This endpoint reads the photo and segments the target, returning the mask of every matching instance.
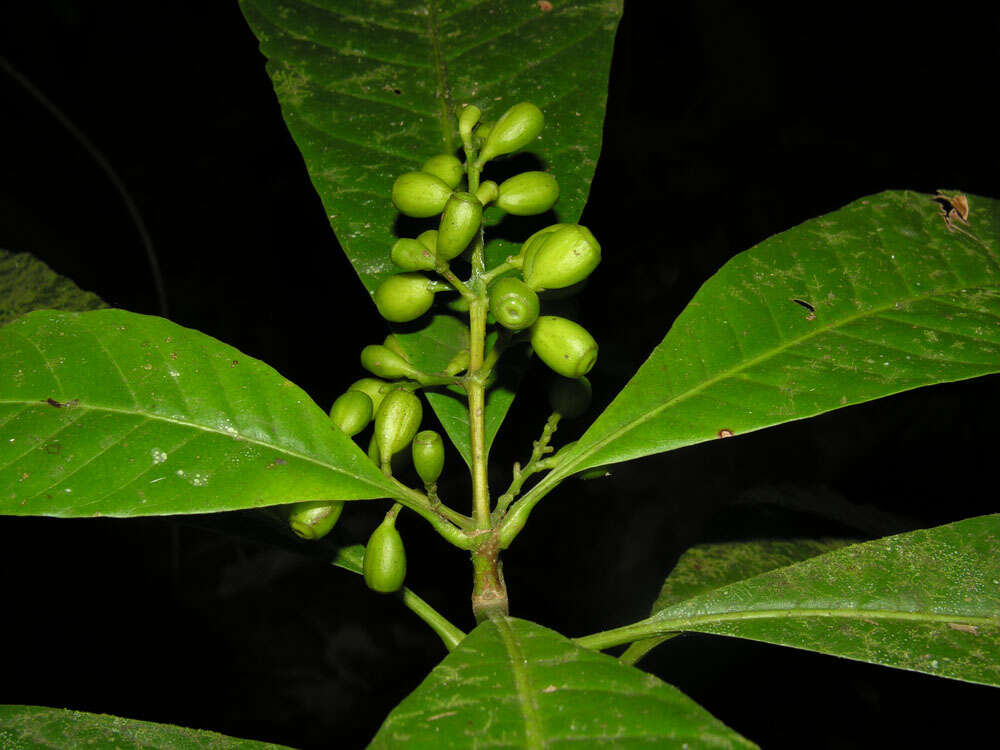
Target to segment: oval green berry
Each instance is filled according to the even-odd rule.
[[[436,268],[437,262],[433,251],[429,249],[422,243],[416,239],[400,238],[392,247],[390,257],[396,265],[407,271],[432,270]]]
[[[402,175],[396,179],[392,189],[392,201],[398,210],[411,217],[426,218],[439,214],[443,209],[453,189],[437,176],[423,172],[411,172]]]
[[[387,394],[375,416],[375,435],[379,456],[383,463],[410,444],[418,430],[423,414],[421,402],[418,396],[407,390],[398,389]]]
[[[592,396],[591,386],[586,377],[570,379],[560,377],[553,382],[548,392],[550,405],[553,411],[560,414],[563,419],[574,419],[584,414],[589,407]]]
[[[425,485],[430,485],[436,483],[443,470],[445,454],[443,439],[435,430],[425,430],[418,433],[414,438],[412,445],[412,454],[414,467]]]
[[[353,437],[367,427],[373,416],[373,403],[371,398],[365,393],[359,390],[348,390],[334,401],[330,411],[330,417],[334,424],[349,437]]]
[[[453,155],[443,154],[429,158],[421,167],[421,171],[436,176],[450,188],[453,189],[457,187],[465,175],[465,171],[461,161]]]
[[[600,245],[589,230],[579,225],[570,225],[562,227],[544,236],[531,251],[531,257],[526,257],[522,267],[522,274],[526,283],[536,290],[564,288],[582,281],[594,270],[601,260],[601,250]]]
[[[574,322],[567,319],[554,316],[540,316],[531,329],[531,345],[535,352],[544,363],[557,373],[568,378],[579,378],[588,373],[596,362],[598,350],[596,342],[586,329]]]
[[[506,111],[491,129],[480,152],[479,159],[480,164],[501,155],[512,153],[531,143],[542,131],[544,124],[544,115],[537,106],[528,101],[515,105]]]
[[[445,261],[451,260],[461,254],[479,231],[482,221],[482,205],[476,197],[470,193],[456,192],[448,199],[442,214],[437,237],[436,252],[438,259]]]
[[[496,200],[499,193],[497,183],[490,180],[484,180],[480,185],[475,194],[480,203],[485,206]]]
[[[538,319],[540,307],[538,296],[529,286],[519,279],[511,277],[503,277],[495,282],[489,290],[490,302],[490,311],[497,322],[509,330],[520,331],[529,327]]]
[[[412,378],[419,373],[401,356],[384,345],[368,345],[361,352],[361,363],[364,368],[381,378],[393,379],[406,378]]]
[[[402,539],[394,524],[394,518],[387,516],[371,535],[367,543],[363,559],[363,572],[366,585],[374,591],[381,593],[391,593],[401,589],[406,573],[406,556]]]
[[[288,520],[291,530],[302,539],[311,540],[317,540],[327,535],[333,528],[340,516],[344,505],[343,501],[306,501],[293,504],[289,509]]]
[[[380,314],[386,319],[392,322],[408,322],[414,320],[427,312],[433,303],[434,295],[430,289],[428,279],[420,273],[403,273],[387,277],[381,282],[374,293],[374,300]]]
[[[547,172],[533,171],[523,173],[510,178],[499,185],[496,202],[501,209],[510,214],[522,216],[540,214],[552,208],[559,196],[559,187],[555,178]]]
[[[377,413],[379,407],[385,395],[395,386],[385,381],[373,378],[361,378],[350,386],[347,391],[359,391],[367,395],[370,399],[372,403],[372,414]]]

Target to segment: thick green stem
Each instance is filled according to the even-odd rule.
[[[473,551],[472,558],[474,574],[474,584],[472,598],[473,612],[478,622],[508,615],[508,597],[499,556],[500,551],[496,544],[493,534],[489,534],[485,542]]]
[[[473,492],[473,519],[477,529],[490,529],[490,507],[487,477],[485,429],[485,385],[482,378],[478,376],[483,366],[484,358],[486,315],[486,301],[481,297],[474,300],[470,307],[470,359],[469,372],[474,376],[467,379],[466,386],[470,421],[471,465]]]

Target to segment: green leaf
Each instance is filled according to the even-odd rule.
[[[927,385],[1000,372],[1000,201],[969,195],[969,226],[949,231],[933,197],[913,192],[883,192],[779,234],[731,260],[701,288],[639,371],[581,438],[572,454],[553,473],[560,477],[591,467],[635,458],[733,434],[741,434]]]
[[[652,609],[653,614],[705,592],[837,549],[851,543],[846,540],[785,539],[698,545],[684,552],[665,581]],[[634,664],[653,648],[677,634],[673,634],[635,642],[619,657],[624,663]]]
[[[0,248],[0,327],[29,312],[39,309],[52,309],[68,311],[84,311],[106,307],[105,303],[94,294],[82,290],[68,279],[54,272],[43,262],[28,253],[13,254]]]
[[[604,647],[622,642],[629,630],[637,636],[692,631],[740,637],[821,652],[851,659],[1000,687],[1000,574],[996,563],[1000,556],[1000,514],[994,514],[847,547],[718,588],[667,607],[637,625],[577,640],[582,645]]]
[[[111,716],[61,709],[34,706],[0,705],[0,747],[22,750],[49,748],[60,750],[89,747],[122,750],[147,750],[158,748],[165,750],[282,750],[285,746],[230,737],[212,732]]]
[[[440,3],[423,0],[384,0],[378,3],[337,0],[241,0],[241,8],[260,43],[287,125],[301,153],[339,242],[370,293],[393,268],[388,255],[395,238],[435,227],[435,222],[400,221],[389,197],[394,179],[400,174],[418,169],[425,159],[437,153],[456,153],[459,145],[454,113],[465,103],[482,108],[485,119],[496,120],[509,106],[528,99],[543,108],[547,123],[541,139],[529,149],[559,180],[562,194],[555,210],[559,221],[575,222],[583,211],[599,153],[613,38],[621,12],[621,0],[580,0],[545,11],[533,2],[501,0]],[[446,316],[437,314],[400,338],[411,358],[440,343],[457,352],[461,335]],[[466,405],[458,399],[438,395],[429,401],[463,456],[469,461]],[[517,249],[498,238],[520,241],[547,222],[541,217],[534,223],[515,220],[491,237],[486,254],[493,264]],[[512,401],[516,377],[497,388],[486,409],[488,447]]]
[[[527,748],[640,744],[676,747],[756,747],[717,720],[671,685],[607,656],[582,649],[555,632],[523,620],[507,618],[484,622],[468,635],[387,718],[371,744],[372,748],[498,747]]]
[[[109,309],[82,313],[34,312],[0,330],[0,513],[19,515],[79,516],[88,515],[124,516],[199,513],[273,505],[302,500],[347,500],[392,496],[393,487],[356,444],[339,431],[303,391],[268,366],[204,334],[158,318]]]

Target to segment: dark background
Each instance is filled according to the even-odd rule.
[[[606,249],[578,317],[602,344],[593,379],[597,402],[611,400],[703,281],[730,257],[781,230],[884,188],[949,189],[1000,198],[996,112],[1000,11],[964,4],[905,14],[837,4],[825,18],[813,10],[747,10],[735,3],[627,3],[614,56],[604,147],[584,220]],[[281,551],[159,519],[119,521],[0,518],[0,702],[51,705],[199,727],[302,747],[363,746],[388,712],[445,654],[437,638],[395,600],[368,593],[356,576]],[[119,171],[150,229],[164,275],[173,320],[207,332],[274,366],[325,406],[357,376],[356,352],[385,332],[337,245],[294,145],[286,132],[256,42],[233,3],[36,0],[0,10],[0,52],[84,131]],[[698,542],[801,534],[870,537],[996,511],[997,379],[989,378],[914,392],[802,422],[619,466],[609,480],[569,483],[541,504],[505,561],[513,613],[575,636],[645,617],[665,573],[685,548]],[[720,719],[767,748],[968,745],[964,737],[994,732],[999,693],[991,689],[749,642],[686,635],[656,650],[643,665],[703,704]],[[93,160],[24,90],[0,73],[0,248],[31,252],[114,306],[157,314],[154,286],[136,231],[119,197]],[[463,628],[470,628],[468,562],[406,513],[400,522],[410,550],[410,584]],[[493,457],[502,468],[525,455],[545,416],[531,379],[498,440]],[[384,507],[373,503],[350,506],[341,525],[363,539]]]

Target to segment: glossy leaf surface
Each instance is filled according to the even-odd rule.
[[[43,262],[28,253],[14,254],[0,248],[0,326],[36,309],[53,309],[69,311],[83,311],[101,308],[107,306],[96,295],[82,290],[69,279],[58,274]]]
[[[67,516],[101,515],[120,516],[196,513],[241,509],[305,500],[346,500],[389,496],[393,488],[355,443],[333,427],[327,415],[300,389],[271,368],[206,335],[158,318],[109,309],[82,313],[38,311],[0,329],[0,512],[8,514]]]
[[[699,545],[685,551],[665,581],[652,608],[653,614],[698,595],[720,587],[835,550],[848,544],[846,540],[781,539]],[[633,643],[620,658],[627,663],[634,664],[651,649],[673,636],[668,635]]]
[[[554,473],[564,476],[584,468],[631,459],[721,437],[741,434],[930,384],[954,381],[1000,371],[1000,201],[969,195],[970,223],[948,231],[938,204],[927,194],[885,191],[781,233],[733,259],[705,283],[640,370],[578,442],[576,449]]]
[[[740,637],[826,653],[852,659],[1000,687],[1000,519],[1000,515],[994,514],[850,546],[717,588],[663,608],[641,625],[669,632],[694,631]]]
[[[671,685],[605,655],[582,649],[557,633],[527,621],[507,618],[483,623],[470,633],[388,717],[370,747],[377,748],[485,747],[542,748],[645,745],[649,746],[741,748],[755,747],[713,717]]]
[[[100,714],[35,706],[1,705],[0,710],[0,747],[63,750],[67,748],[114,748],[118,750],[282,750],[284,746],[230,737],[212,732]]]
[[[444,4],[422,0],[387,0],[377,3],[341,0],[241,0],[242,10],[260,43],[287,125],[302,155],[338,240],[369,292],[393,269],[388,255],[395,238],[436,227],[436,220],[401,220],[389,197],[396,176],[417,169],[430,155],[459,152],[455,112],[466,103],[480,106],[487,120],[496,120],[509,106],[528,99],[543,109],[547,124],[540,139],[528,149],[527,169],[546,168],[558,178],[562,194],[554,209],[559,221],[574,222],[581,215],[599,154],[612,43],[621,11],[621,0],[583,0],[569,4],[470,0]],[[441,315],[422,320],[399,337],[411,357],[441,342],[457,351],[461,333]],[[488,233],[488,259],[497,264],[533,231],[554,220],[551,215],[506,223]],[[468,461],[468,436],[460,431],[468,419],[462,400],[436,396],[431,403],[456,445]],[[513,398],[514,381],[506,381],[488,402],[486,420],[498,427]]]

